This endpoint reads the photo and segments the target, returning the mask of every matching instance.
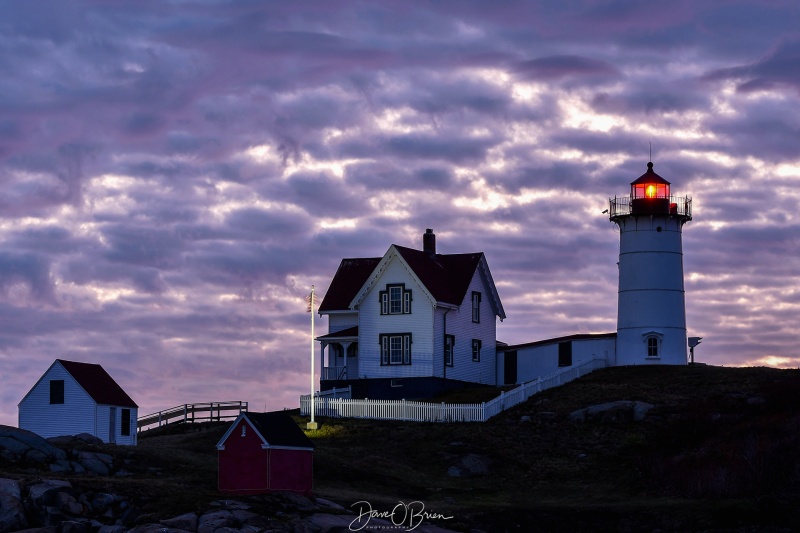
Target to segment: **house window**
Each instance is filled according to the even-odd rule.
[[[411,308],[412,294],[411,290],[406,290],[404,284],[399,284],[395,285],[387,285],[385,291],[380,291],[379,296],[380,306],[382,315],[389,314],[411,314]]]
[[[480,362],[480,354],[482,342],[480,339],[472,339],[472,360],[476,362]]]
[[[455,337],[446,333],[444,341],[444,362],[446,366],[454,366],[454,351]]]
[[[572,366],[572,341],[567,341],[565,342],[560,342],[558,348],[558,366],[563,367]]]
[[[65,404],[64,385],[64,380],[50,380],[50,404]]]
[[[472,322],[476,323],[480,323],[480,312],[481,292],[472,292]]]
[[[647,338],[647,357],[658,357],[659,340],[656,336],[652,336]]]
[[[411,365],[411,333],[404,333],[402,334],[383,334],[379,335],[379,340],[381,348],[381,365]]]
[[[121,409],[121,423],[120,434],[123,436],[130,436],[131,432],[131,409]]]

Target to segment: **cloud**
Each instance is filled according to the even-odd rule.
[[[683,229],[689,331],[705,338],[695,357],[713,364],[793,364],[798,327],[797,227],[800,112],[797,106],[800,7],[794,2],[741,2],[723,5],[693,2],[476,2],[413,4],[406,2],[141,2],[135,6],[82,0],[70,3],[6,2],[0,13],[0,213],[0,403],[0,423],[14,423],[16,403],[56,356],[101,363],[121,379],[145,412],[193,401],[229,400],[232,389],[259,408],[293,407],[308,385],[308,319],[302,299],[313,284],[323,295],[342,257],[381,257],[391,243],[418,248],[425,228],[433,228],[443,253],[484,251],[509,318],[497,327],[499,339],[516,344],[572,333],[615,330],[618,236],[604,211],[609,197],[626,195],[650,157],[676,193],[693,196],[694,218]]]

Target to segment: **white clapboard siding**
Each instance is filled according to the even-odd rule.
[[[96,406],[94,401],[65,369],[60,363],[55,362],[50,368],[39,380],[19,405],[19,427],[36,433],[44,438],[82,433],[89,433],[96,436]],[[50,404],[50,380],[64,380],[64,404]]]
[[[399,258],[395,256],[387,265],[378,281],[369,291],[359,305],[359,377],[377,378],[424,377],[432,376],[433,338],[432,332],[433,316],[433,304],[425,294],[423,287],[417,283]],[[379,335],[394,333],[412,333],[411,358],[411,365],[381,365],[379,341]],[[386,286],[391,284],[404,284],[406,289],[412,291],[411,314],[380,315],[379,292],[386,290]]]
[[[492,385],[496,385],[496,366],[495,362],[496,352],[496,316],[492,308],[488,290],[478,268],[476,270],[459,309],[448,311],[446,318],[446,333],[455,336],[454,358],[453,366],[448,366],[446,374],[447,378],[457,380]],[[477,292],[481,294],[480,312],[480,322],[476,323],[472,321],[472,292]],[[472,361],[472,339],[481,340],[482,350],[480,361]],[[438,342],[438,347],[443,345],[443,331]],[[443,348],[440,348],[439,354],[443,355]]]

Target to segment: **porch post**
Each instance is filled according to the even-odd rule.
[[[325,360],[325,349],[329,343],[326,341],[320,341],[320,353],[321,361],[320,380],[322,380],[325,375],[325,367],[326,369]]]
[[[346,379],[347,377],[347,359],[348,349],[349,347],[352,343],[352,341],[343,341],[341,343],[343,350],[343,364],[345,376]]]

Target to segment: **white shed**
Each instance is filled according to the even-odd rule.
[[[498,377],[502,380],[499,384],[510,384],[523,383],[552,374],[563,369],[580,365],[595,359],[604,359],[607,365],[615,365],[616,339],[617,333],[604,333],[600,334],[578,334],[517,345],[497,346]]]
[[[83,433],[88,433],[100,438],[103,442],[130,445],[137,444],[137,428],[138,406],[104,369],[101,365],[60,360],[55,361],[19,403],[19,427],[33,432],[45,438]]]

